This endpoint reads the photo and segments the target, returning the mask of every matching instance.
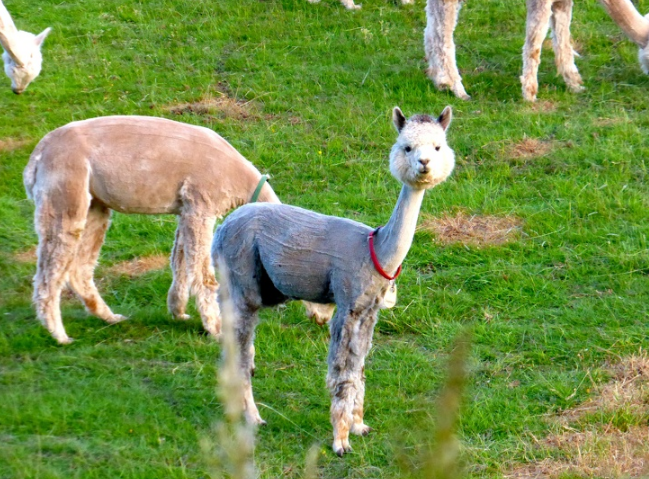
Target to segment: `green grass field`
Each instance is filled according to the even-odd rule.
[[[318,463],[321,478],[393,478],[402,476],[403,456],[412,455],[425,444],[452,341],[465,328],[473,332],[469,376],[458,432],[467,477],[520,477],[521,467],[552,462],[556,477],[638,477],[631,469],[610,472],[587,469],[568,448],[553,448],[546,439],[562,434],[561,413],[592,401],[614,375],[610,365],[649,348],[649,264],[648,237],[649,79],[638,67],[636,50],[595,1],[576,1],[572,31],[587,92],[571,95],[555,72],[550,44],[546,43],[539,75],[539,103],[523,103],[519,84],[525,13],[523,0],[470,0],[463,9],[457,33],[458,62],[471,103],[437,91],[423,72],[424,0],[407,7],[393,0],[364,0],[362,11],[348,12],[335,0],[313,5],[304,0],[182,1],[78,0],[74,2],[6,0],[18,28],[34,32],[54,27],[44,45],[44,70],[23,95],[15,97],[3,75],[0,96],[0,478],[208,478],[210,458],[199,447],[223,412],[215,392],[219,345],[203,333],[199,318],[177,323],[166,313],[165,298],[172,277],[167,267],[129,276],[114,269],[127,260],[170,254],[175,218],[114,215],[96,274],[100,290],[115,312],[131,316],[129,321],[111,326],[87,314],[74,297],[63,301],[64,325],[75,343],[60,348],[36,319],[30,300],[35,263],[30,252],[37,240],[32,227],[33,204],[25,198],[21,173],[35,144],[49,131],[70,121],[111,114],[151,114],[209,127],[226,138],[262,171],[271,173],[273,188],[284,202],[377,225],[387,221],[401,187],[388,172],[388,154],[396,135],[389,118],[396,104],[407,114],[438,113],[449,103],[455,114],[448,136],[458,162],[452,178],[426,195],[420,222],[451,218],[508,219],[518,227],[508,242],[449,241],[429,229],[419,230],[399,281],[399,305],[381,313],[367,365],[366,422],[375,429],[368,437],[352,437],[354,452],[340,459],[330,451],[329,399],[325,384],[328,331],[307,320],[299,303],[264,311],[257,333],[256,401],[269,426],[258,431],[255,457],[260,478],[302,477],[307,449],[320,443]],[[599,409],[569,425],[572,431],[605,436],[615,431],[617,440],[649,434],[646,393],[636,407]],[[603,464],[614,454],[602,444],[592,455]],[[649,0],[637,1],[640,12],[649,12]],[[646,446],[631,454],[649,457]]]

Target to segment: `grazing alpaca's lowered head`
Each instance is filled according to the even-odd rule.
[[[10,78],[12,83],[11,88],[14,93],[21,94],[34,79],[39,75],[42,65],[42,55],[40,50],[43,42],[52,29],[48,27],[38,35],[23,31],[17,30],[11,17],[4,4],[0,1],[0,44],[4,50],[2,57],[3,58],[5,74]]]
[[[350,450],[349,433],[366,435],[371,430],[363,421],[363,406],[365,386],[364,363],[370,347],[379,309],[390,306],[396,295],[394,280],[412,243],[421,204],[426,190],[444,181],[454,168],[454,153],[447,144],[445,134],[451,120],[451,110],[448,106],[438,118],[418,114],[407,121],[399,108],[393,110],[393,121],[399,135],[390,153],[390,171],[403,185],[397,204],[388,223],[378,231],[353,220],[319,214],[302,208],[278,204],[246,204],[229,216],[217,230],[212,246],[212,259],[222,279],[218,295],[220,304],[229,303],[239,344],[240,363],[245,382],[244,410],[247,421],[256,424],[263,424],[252,395],[251,378],[254,361],[253,339],[259,309],[295,299],[325,304],[336,303],[336,312],[330,323],[331,339],[328,361],[327,385],[331,395],[331,421],[334,431],[333,449],[339,456]]]

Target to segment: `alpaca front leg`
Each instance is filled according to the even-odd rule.
[[[220,337],[221,331],[221,324],[219,307],[216,300],[216,292],[218,288],[214,270],[210,260],[210,245],[215,222],[215,217],[202,217],[195,213],[182,214],[179,222],[186,260],[187,275],[190,280],[191,289],[196,298],[196,304],[200,314],[204,328],[214,337]]]
[[[456,53],[453,35],[456,27],[461,6],[461,0],[428,0],[426,9],[427,24],[424,32],[424,46],[426,58],[429,63],[427,74],[439,90],[450,89],[458,98],[466,100],[470,99],[463,86],[456,62]]]
[[[376,311],[374,307],[356,312],[352,311],[349,315],[345,316],[343,312],[350,311],[350,308],[340,306],[330,324],[331,341],[328,359],[328,366],[327,384],[332,400],[330,412],[334,438],[332,448],[339,457],[352,450],[349,441],[349,432],[364,435],[371,431],[369,427],[363,423],[364,381],[364,361],[371,345],[374,326],[377,318]]]
[[[362,367],[360,381],[357,388],[352,413],[353,423],[352,421],[351,433],[353,434],[367,436],[372,429],[363,422],[363,412],[365,389],[365,380],[364,367]]]
[[[574,51],[572,46],[570,28],[573,4],[572,0],[559,0],[552,3],[552,14],[550,22],[553,34],[552,36],[555,55],[555,62],[558,72],[562,75],[567,86],[573,93],[584,92],[583,81],[574,62]]]
[[[527,0],[526,40],[523,51],[523,72],[520,78],[522,85],[522,90],[523,96],[526,101],[535,101],[538,90],[538,82],[537,77],[541,56],[542,44],[546,36],[548,31],[551,13],[551,2],[544,0]]]

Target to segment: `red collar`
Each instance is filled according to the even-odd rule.
[[[369,245],[369,250],[372,261],[375,268],[378,273],[385,278],[391,281],[395,280],[400,274],[402,269],[402,265],[399,265],[396,272],[394,276],[390,276],[389,274],[384,271],[380,264],[375,251],[374,246],[374,238],[375,234],[379,231],[380,227],[370,233],[368,237]]]

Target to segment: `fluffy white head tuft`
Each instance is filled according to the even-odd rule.
[[[407,120],[399,108],[395,107],[393,111],[393,123],[399,134],[396,142],[391,151],[390,158],[390,170],[393,176],[403,183],[415,189],[428,189],[444,181],[451,173],[455,164],[453,151],[446,142],[446,131],[452,119],[452,109],[448,105],[437,119],[428,115],[416,115]]]

